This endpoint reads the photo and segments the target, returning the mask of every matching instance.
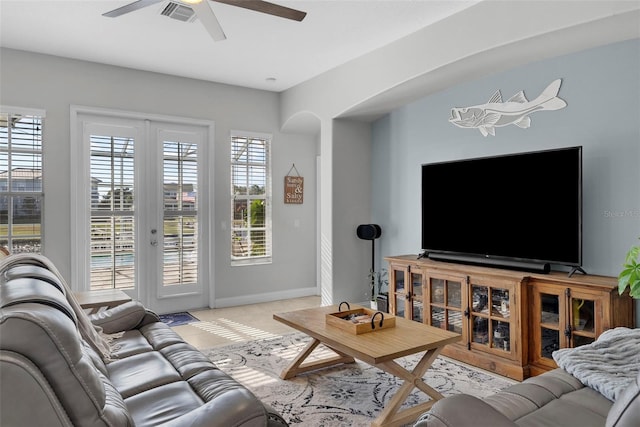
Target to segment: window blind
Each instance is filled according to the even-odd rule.
[[[130,288],[135,285],[135,228],[134,207],[135,193],[134,170],[134,142],[133,138],[104,135],[90,135],[91,217],[90,221],[91,237],[91,271],[90,275],[91,289]]]
[[[270,262],[272,253],[271,244],[271,212],[270,205],[271,197],[269,153],[270,145],[270,139],[263,137],[258,137],[242,135],[232,135],[231,140],[231,193],[232,197],[231,210],[231,256],[232,264],[243,264],[242,260],[249,263],[262,262]]]
[[[42,250],[42,224],[44,199],[43,186],[43,169],[42,130],[44,118],[40,115],[21,114],[0,112],[0,246],[4,246],[12,253],[32,252],[39,254]]]

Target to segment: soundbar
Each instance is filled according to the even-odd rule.
[[[530,272],[546,274],[550,272],[550,264],[541,262],[539,263],[535,262],[493,258],[480,257],[468,255],[433,253],[428,253],[427,257],[432,260],[482,266],[503,268],[513,270]]]

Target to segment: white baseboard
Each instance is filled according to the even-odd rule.
[[[302,288],[291,290],[249,295],[238,297],[215,299],[213,308],[233,307],[236,306],[274,301],[301,297],[318,295],[317,287],[310,287],[308,288]]]

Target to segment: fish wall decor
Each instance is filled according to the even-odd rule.
[[[526,98],[523,91],[518,92],[504,103],[499,88],[492,96],[487,103],[468,107],[456,107],[452,108],[449,120],[452,124],[462,128],[477,128],[485,136],[490,135],[495,136],[495,128],[513,124],[521,128],[529,128],[531,124],[530,114],[539,111],[554,111],[566,107],[567,103],[558,96],[561,83],[561,78],[552,82],[538,97],[531,101]]]

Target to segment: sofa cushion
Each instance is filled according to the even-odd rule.
[[[137,354],[153,351],[153,348],[146,338],[141,334],[139,330],[132,330],[128,331],[125,331],[120,337],[115,339],[112,343],[111,357],[114,359],[122,359]]]
[[[259,400],[247,389],[239,384],[219,370],[214,369],[201,373],[187,383],[181,381],[157,387],[124,399],[135,422],[136,427],[155,426],[165,422],[169,426],[188,426],[192,427],[209,425],[229,427],[240,426],[246,427],[259,426],[264,427],[266,423],[266,410]]]
[[[168,346],[184,342],[184,340],[174,331],[167,325],[161,322],[156,322],[144,326],[139,329],[140,331],[155,350],[160,350]]]
[[[582,384],[563,370],[557,369],[546,373],[542,376],[528,378],[525,382],[511,386],[499,392],[484,399],[487,403],[505,415],[511,420],[517,420],[538,409],[546,405],[556,399],[576,391],[585,388]]]
[[[563,395],[580,389],[584,387],[582,383],[564,370],[557,368],[542,375],[531,377],[526,380],[526,384],[535,384],[547,390],[557,398],[561,397]]]
[[[0,307],[4,308],[16,305],[30,303],[46,305],[54,308],[65,315],[77,325],[77,319],[75,313],[69,304],[63,292],[58,288],[43,280],[23,277],[15,279],[9,281],[2,286],[0,298],[1,303]]]
[[[612,402],[595,390],[588,387],[583,387],[583,388],[574,392],[563,395],[560,399],[562,401],[569,401],[599,415],[605,419],[612,406]]]
[[[457,394],[438,401],[434,403],[429,412],[422,414],[413,427],[477,427],[481,426],[502,427],[515,427],[516,425],[501,413],[493,408],[484,401],[473,396],[465,394]],[[459,409],[464,407],[464,411]]]
[[[182,379],[172,364],[167,361],[159,352],[153,351],[139,354],[122,359],[112,361],[107,366],[109,377],[124,399],[155,387],[178,381]]]
[[[217,368],[206,356],[187,343],[183,342],[166,347],[159,351],[172,364],[179,373],[183,379],[187,380],[204,371]]]
[[[21,278],[32,278],[44,281],[56,287],[61,293],[66,294],[66,291],[64,287],[60,282],[54,273],[41,266],[33,265],[18,265],[7,269],[4,273],[4,277],[7,282],[14,279]]]
[[[192,391],[187,383],[183,382],[173,382],[175,383],[166,384],[134,395],[126,399],[125,402],[130,411],[135,423],[136,427],[151,426],[157,426],[172,420],[199,407],[203,404],[202,400]]]
[[[570,401],[560,399],[556,399],[539,409],[515,421],[518,426],[523,427],[555,427],[564,426],[595,427],[602,427],[605,422],[605,418],[596,412],[586,409],[585,405],[578,405]]]
[[[491,406],[511,420],[516,420],[531,412],[536,410],[553,399],[553,397],[547,390],[535,385],[517,384],[497,393],[489,396],[484,399],[485,403]]]

